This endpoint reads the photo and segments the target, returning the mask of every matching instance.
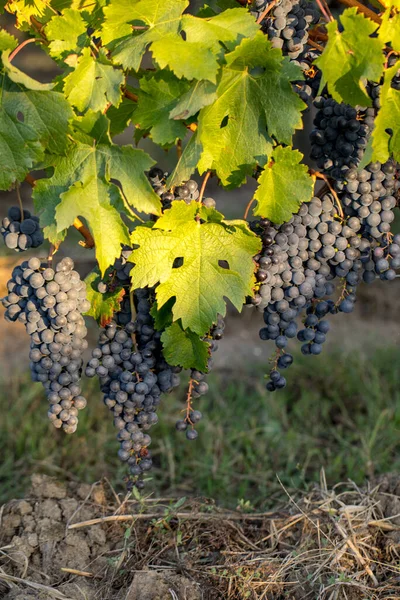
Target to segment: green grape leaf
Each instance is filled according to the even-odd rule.
[[[55,212],[58,232],[62,232],[73,224],[75,217],[80,216],[85,218],[95,241],[96,258],[102,275],[121,253],[121,244],[129,244],[129,235],[127,227],[120,218],[120,214],[115,205],[120,199],[118,187],[106,184],[108,183],[94,176],[84,183],[77,181],[65,192],[60,195],[60,202],[57,206]]]
[[[198,135],[196,131],[192,136],[183,150],[182,154],[178,160],[166,183],[168,189],[179,185],[188,180],[195,171],[202,152],[201,144],[198,143]]]
[[[216,85],[208,81],[196,81],[191,86],[189,90],[181,96],[179,100],[168,116],[172,119],[187,119],[197,113],[200,109],[213,103],[217,99],[216,89],[217,89]]]
[[[340,17],[340,22],[343,28],[340,32],[338,21],[332,21],[326,25],[328,32],[328,42],[323,53],[315,62],[322,72],[321,89],[327,83],[329,92],[337,102],[344,102],[354,106],[358,104],[365,106],[371,106],[371,100],[365,88],[366,80],[379,81],[383,73],[384,61],[383,49],[385,44],[378,37],[371,37],[376,31],[379,26],[367,18],[354,7],[346,9]]]
[[[239,7],[226,10],[220,14],[206,19],[196,17],[189,15],[184,15],[182,19],[181,28],[186,34],[186,38],[188,42],[200,42],[205,44],[216,52],[221,50],[220,41],[230,50],[233,50],[236,45],[244,38],[252,38],[259,31],[259,26],[250,12],[246,11]]]
[[[64,93],[72,106],[76,107],[79,111],[83,112],[89,109],[96,111],[103,111],[109,103],[118,106],[122,97],[121,86],[125,80],[123,72],[114,68],[111,63],[107,59],[103,50],[101,50],[97,58],[92,57],[89,48],[85,48],[77,63],[75,70],[68,75],[65,79]]]
[[[296,213],[303,202],[308,202],[313,197],[314,182],[308,171],[307,166],[299,163],[303,157],[300,152],[289,147],[277,146],[273,151],[270,162],[265,168],[258,181],[259,185],[254,196],[258,203],[254,211],[254,215],[265,217],[278,224],[290,220],[292,214]]]
[[[18,44],[18,40],[13,36],[3,29],[1,29],[0,32],[0,52],[2,52],[8,50],[12,51],[16,48]]]
[[[64,152],[67,144],[68,121],[72,116],[72,111],[62,94],[52,91],[52,85],[38,83],[8,63],[8,52],[2,52],[3,68],[0,74],[1,101],[0,110],[0,156],[2,167],[0,174],[0,189],[8,189],[16,180],[22,181],[30,170],[43,159],[45,149],[51,153],[58,154]]]
[[[76,142],[70,146],[66,155],[57,161],[52,178],[38,180],[33,192],[34,202],[47,238],[53,243],[57,243],[65,237],[65,233],[62,229],[67,221],[79,216],[84,216],[95,238],[96,252],[100,258],[102,271],[118,256],[120,249],[116,241],[119,235],[119,245],[128,243],[127,231],[123,226],[118,214],[118,225],[116,221],[116,216],[123,203],[140,211],[157,215],[161,213],[161,201],[152,189],[145,174],[155,162],[143,151],[127,146],[122,146]],[[110,235],[107,230],[107,218],[110,218]],[[59,204],[70,207],[68,212]],[[110,181],[117,181],[120,187]],[[110,257],[115,251],[115,257]]]
[[[50,55],[57,58],[68,52],[76,51],[80,47],[85,45],[85,41],[90,42],[86,32],[87,26],[79,10],[70,8],[66,8],[60,15],[53,16],[51,20],[47,23],[45,30],[46,36],[50,43],[49,46]]]
[[[7,3],[7,11],[16,14],[19,28],[28,30],[31,25],[31,16],[41,21],[44,21],[51,17],[54,13],[49,6],[48,0],[9,0]]]
[[[143,130],[149,130],[152,138],[155,143],[162,145],[174,144],[177,139],[181,139],[185,137],[187,131],[185,125],[181,122],[170,119],[170,112],[175,107],[180,96],[188,91],[189,83],[178,79],[170,72],[166,71],[160,71],[153,75],[148,75],[140,80],[140,89],[138,92],[138,101],[135,113],[135,122]]]
[[[188,329],[184,330],[180,322],[176,322],[165,329],[161,337],[163,348],[163,354],[166,360],[170,365],[183,367],[185,369],[194,368],[203,372],[207,371],[207,366],[209,355],[209,344],[205,341],[199,338],[199,336]]]
[[[164,331],[167,327],[171,325],[173,321],[172,308],[176,299],[172,298],[161,307],[159,307],[157,301],[155,300],[150,310],[150,313],[154,320],[154,326],[157,331]]]
[[[273,49],[265,35],[260,32],[252,39],[245,39],[230,53],[225,56],[226,62],[217,89],[217,100],[209,106],[202,109],[199,115],[199,139],[203,147],[203,153],[198,167],[200,172],[215,169],[224,186],[237,186],[243,183],[257,163],[264,164],[272,149],[270,136],[276,137],[279,141],[290,144],[295,130],[302,127],[301,112],[305,105],[292,89],[290,81],[301,78],[300,70],[283,58],[280,50]]]
[[[391,4],[384,13],[382,17],[382,22],[379,29],[379,38],[383,44],[390,43],[393,50],[400,52],[400,2],[392,2]]]
[[[255,279],[253,257],[260,249],[260,240],[249,230],[244,222],[216,221],[218,214],[212,209],[203,209],[195,200],[188,204],[178,201],[174,201],[171,209],[165,211],[152,228],[141,226],[137,227],[131,235],[131,243],[136,246],[129,260],[135,265],[131,272],[132,285],[133,289],[159,284],[156,289],[156,296],[159,308],[172,298],[176,299],[172,309],[175,321],[182,319],[182,327],[203,336],[217,319],[218,314],[226,315],[226,299],[230,300],[239,311],[247,295],[251,294]],[[174,268],[176,258],[183,258],[182,266]],[[219,261],[228,261],[229,268],[220,267]]]
[[[110,134],[112,137],[121,133],[125,131],[132,119],[136,108],[136,103],[129,99],[124,97],[118,107],[111,106],[107,111],[107,116],[110,121]]]
[[[87,291],[86,295],[91,305],[89,311],[85,314],[95,319],[101,327],[105,327],[112,320],[114,313],[119,311],[121,302],[125,292],[122,287],[116,288],[113,292],[109,292],[102,294],[98,291],[97,286],[102,280],[100,272],[96,267],[87,276],[85,280]]]
[[[195,79],[202,80],[208,80],[215,84],[219,67],[218,61],[215,55],[206,43],[185,41],[177,34],[170,34],[157,41],[153,42],[151,49],[154,58],[160,67],[164,69],[168,66],[175,74],[179,78],[183,77],[189,80]]]
[[[380,95],[381,107],[375,120],[375,126],[372,134],[373,144],[373,160],[382,162],[383,163],[387,161],[391,154],[399,163],[400,159],[400,91],[391,87],[392,79],[400,68],[400,60],[385,72],[384,81]]]
[[[189,4],[188,0],[138,0],[134,3],[130,0],[112,0],[108,6],[104,8],[105,19],[101,33],[103,44],[108,45],[112,51],[113,61],[118,64],[122,64],[124,68],[138,71],[143,56],[149,45],[169,34],[178,33],[182,13]],[[148,29],[138,30],[132,36],[132,24]]]

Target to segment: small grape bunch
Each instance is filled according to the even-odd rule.
[[[7,248],[15,250],[17,252],[22,252],[30,248],[36,248],[43,244],[44,240],[43,232],[39,224],[39,218],[31,214],[30,211],[24,209],[23,211],[17,206],[12,206],[8,211],[8,215],[2,221],[2,225],[0,230],[3,236]]]

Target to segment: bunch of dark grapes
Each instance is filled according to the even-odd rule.
[[[186,432],[187,439],[192,440],[197,439],[198,433],[194,427],[202,418],[202,413],[198,410],[193,408],[192,403],[193,400],[199,398],[207,393],[209,388],[206,380],[207,374],[212,368],[213,362],[211,354],[217,351],[218,347],[218,341],[221,340],[224,334],[225,324],[223,319],[220,315],[216,324],[211,329],[208,336],[205,338],[209,344],[210,357],[207,366],[207,373],[193,369],[191,370],[187,402],[186,413],[184,418],[177,421],[176,426],[176,430]]]
[[[343,179],[343,172],[352,167],[357,167],[363,156],[369,136],[373,128],[375,111],[372,107],[359,112],[354,108],[346,104],[340,104],[331,98],[318,97],[314,103],[318,110],[314,120],[314,128],[310,134],[311,146],[311,158],[315,160],[319,169],[333,178],[339,180]]]
[[[319,14],[315,9],[311,3],[306,0],[282,0],[276,3],[261,22],[262,31],[266,33],[273,47],[282,49],[283,54],[288,56],[292,59],[296,59],[302,52],[308,40],[308,32],[310,25],[318,22],[319,18]],[[272,0],[254,0],[253,12],[257,20]]]
[[[43,244],[44,240],[43,232],[39,225],[39,218],[31,214],[30,211],[24,209],[22,213],[18,206],[12,206],[8,211],[8,215],[2,219],[1,231],[6,246],[10,249],[20,252],[27,250],[30,248],[36,248]]]
[[[148,177],[151,184],[156,193],[161,197],[163,208],[164,210],[171,207],[171,203],[175,200],[182,200],[189,204],[194,200],[198,199],[200,195],[197,182],[193,180],[189,180],[181,185],[176,187],[173,191],[167,189],[166,184],[169,174],[156,167],[149,172]],[[207,208],[215,208],[216,202],[211,198],[204,198],[202,202]]]
[[[78,411],[86,407],[86,400],[81,394],[80,382],[82,367],[82,353],[87,347],[86,335],[87,331],[82,314],[89,310],[90,304],[86,298],[86,287],[70,258],[65,258],[58,263],[55,269],[42,265],[40,259],[33,258],[14,268],[11,280],[7,283],[8,295],[1,301],[6,309],[5,318],[9,321],[20,321],[24,324],[31,340],[30,349],[30,366],[33,381],[42,382],[50,405],[48,415],[55,428],[61,428],[68,434],[76,431],[78,420]]]
[[[297,59],[292,62],[300,67],[303,72],[304,80],[294,81],[293,88],[303,101],[310,107],[312,103],[316,98],[319,92],[322,75],[321,71],[312,63],[320,56],[321,52],[311,47],[307,46]]]
[[[152,302],[151,293],[147,290],[135,290],[134,301],[136,316],[130,314],[127,322],[123,324],[119,323],[115,319],[101,331],[98,344],[92,353],[92,357],[87,366],[85,374],[89,377],[98,376],[104,397],[104,404],[113,412],[115,426],[118,430],[117,438],[120,443],[119,458],[129,465],[131,477],[130,482],[140,488],[144,485],[143,476],[152,466],[151,454],[148,448],[152,440],[147,432],[158,421],[157,412],[162,393],[170,392],[179,383],[178,368],[172,368],[165,361],[162,354],[161,333],[155,330],[153,319],[150,312]]]

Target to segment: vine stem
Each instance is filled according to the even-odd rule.
[[[20,192],[20,186],[19,182],[17,182],[16,187],[16,193],[20,209],[21,215],[21,223],[23,222],[24,218],[23,211],[23,207],[22,200]]]
[[[201,203],[203,199],[203,198],[207,183],[211,175],[211,171],[208,171],[205,176],[202,183],[199,195],[198,202]]]
[[[268,13],[272,10],[272,8],[276,5],[279,0],[272,0],[272,1],[264,10],[259,16],[257,20],[257,24],[260,24]]]
[[[93,248],[95,245],[94,239],[88,228],[84,224],[79,218],[74,218],[73,226],[79,231],[79,233],[83,236],[85,240],[84,246],[87,248]],[[30,184],[32,188],[36,185],[36,181],[31,174],[26,174],[25,180]]]
[[[308,44],[309,45],[318,50],[321,52],[325,51],[324,50],[324,49],[321,45],[309,38],[307,42]]]
[[[254,201],[254,197],[252,197],[246,207],[244,214],[244,220],[247,220],[248,214],[252,205]]]
[[[26,46],[31,43],[39,42],[40,43],[44,43],[44,40],[37,38],[30,38],[26,40],[25,40],[14,49],[9,56],[9,61],[11,62],[20,51]]]
[[[310,173],[316,178],[322,179],[325,183],[329,189],[329,190],[332,194],[336,202],[339,214],[339,215],[343,220],[344,218],[344,214],[342,206],[339,198],[336,192],[331,185],[327,176],[324,174],[314,170],[310,169]]]
[[[131,321],[133,322],[136,318],[136,308],[134,302],[134,292],[132,289],[129,293],[129,298],[131,314]],[[135,333],[132,333],[131,336],[132,341],[134,345],[135,350],[136,352],[138,348],[137,345],[137,341]]]
[[[193,425],[193,424],[190,418],[190,413],[192,409],[192,399],[193,387],[195,383],[198,383],[191,377],[189,381],[187,396],[186,401],[186,414],[185,421],[189,424]]]
[[[332,14],[326,1],[327,0],[316,0],[321,12],[327,21],[333,21],[335,20]]]
[[[372,20],[376,23],[381,24],[381,20],[380,16],[375,13],[370,9],[365,6],[356,0],[339,0],[340,3],[346,5],[344,6],[352,7],[356,7],[359,11]]]
[[[138,102],[138,96],[132,92],[126,89],[124,89],[123,92],[125,97],[129,99],[134,102]]]
[[[35,19],[35,17],[31,16],[30,19],[30,21],[34,29],[36,29],[36,30],[42,38],[44,43],[48,43],[47,37],[46,36],[43,31],[44,27],[45,26]]]

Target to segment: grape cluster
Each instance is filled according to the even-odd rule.
[[[318,97],[314,103],[318,110],[314,120],[315,126],[310,135],[311,145],[311,158],[315,160],[319,169],[333,178],[339,180],[343,179],[343,172],[352,167],[356,167],[362,158],[367,145],[368,137],[373,128],[375,111],[372,107],[359,112],[354,108],[346,104],[340,104],[331,98]]]
[[[165,210],[171,207],[171,203],[175,200],[182,200],[189,204],[194,200],[198,200],[200,194],[198,188],[198,183],[193,180],[189,180],[181,185],[176,187],[173,191],[167,189],[166,184],[169,174],[156,167],[155,167],[149,172],[148,177],[153,188],[161,198],[163,209]],[[216,204],[214,199],[208,197],[202,200],[203,205],[209,208],[215,208]]]
[[[315,9],[311,3],[306,0],[281,0],[269,11],[261,22],[262,31],[266,33],[273,47],[282,49],[283,54],[288,56],[292,59],[296,59],[304,49],[308,39],[308,32],[310,25],[318,22],[319,18],[319,14]],[[253,12],[256,18],[260,17],[262,13],[273,0],[255,0]]]
[[[86,407],[86,400],[81,394],[80,382],[82,367],[82,353],[87,347],[86,335],[87,331],[82,314],[89,310],[90,304],[86,298],[86,286],[75,269],[71,258],[65,258],[58,263],[55,269],[42,265],[40,259],[35,257],[14,268],[11,279],[7,283],[8,295],[1,301],[6,309],[5,318],[9,321],[17,321],[23,322],[31,340],[29,357],[32,379],[43,384],[50,405],[48,413],[49,418],[56,428],[61,428],[68,434],[76,431],[78,420],[78,411]]]
[[[312,63],[320,56],[321,52],[311,47],[307,46],[297,59],[292,61],[295,64],[300,67],[303,72],[304,80],[294,81],[293,88],[303,101],[310,107],[312,103],[316,98],[319,92],[322,75],[321,71]]]
[[[87,366],[86,373],[88,377],[98,376],[104,397],[104,402],[114,416],[114,424],[118,431],[117,438],[120,443],[119,458],[130,466],[131,483],[142,489],[144,475],[152,466],[151,454],[148,448],[152,440],[146,432],[158,421],[157,410],[160,403],[161,394],[170,391],[179,384],[179,368],[173,368],[168,365],[162,356],[161,333],[155,330],[153,318],[150,313],[152,299],[149,290],[136,290],[134,296],[136,316],[133,321],[131,313],[126,323],[122,324],[115,319],[101,331],[98,344],[92,353],[92,357]]]
[[[177,431],[185,431],[187,439],[192,440],[198,438],[198,432],[194,429],[194,425],[202,419],[202,413],[198,410],[193,409],[192,404],[192,400],[200,397],[206,394],[209,388],[206,379],[206,373],[193,369],[191,371],[189,387],[187,399],[187,405],[186,414],[184,418],[177,421],[176,426]],[[210,354],[216,352],[218,348],[218,341],[221,340],[224,334],[225,324],[222,317],[218,316],[217,324],[212,327],[206,339],[209,344],[209,348]],[[212,356],[210,356],[207,366],[207,372],[211,371],[213,364]]]
[[[43,244],[44,240],[43,233],[39,225],[39,218],[31,214],[30,211],[24,209],[22,213],[18,206],[13,206],[8,209],[8,214],[2,221],[1,231],[5,244],[9,249],[13,249],[18,252],[22,252],[31,248],[36,248]]]

